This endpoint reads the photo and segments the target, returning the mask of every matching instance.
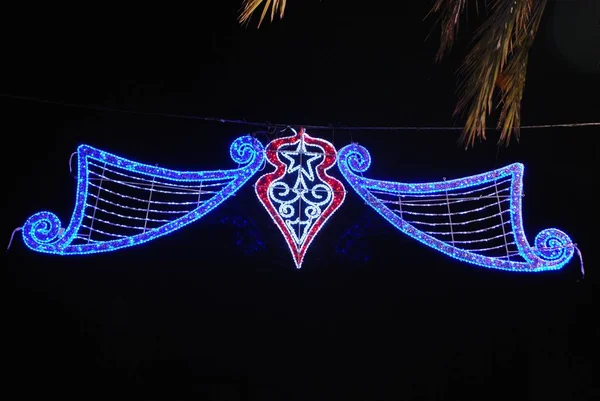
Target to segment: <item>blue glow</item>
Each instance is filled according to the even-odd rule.
[[[73,213],[69,225],[63,230],[57,215],[47,211],[38,212],[27,219],[22,229],[23,240],[29,248],[39,252],[64,255],[75,254],[86,254],[111,251],[144,243],[175,231],[198,220],[229,198],[255,174],[264,162],[264,148],[258,140],[249,136],[244,136],[235,140],[230,147],[230,156],[233,161],[243,166],[233,170],[199,171],[189,172],[172,170],[136,162],[84,145],[79,146],[77,151],[78,167],[76,200]],[[143,233],[112,240],[76,245],[71,245],[81,228],[84,219],[90,181],[88,163],[95,161],[153,179],[158,178],[175,183],[190,182],[206,182],[228,180],[227,184],[207,201],[183,215],[157,228],[149,229]]]
[[[354,262],[358,261],[363,262],[369,261],[373,256],[373,250],[370,245],[368,237],[373,231],[373,225],[374,217],[361,215],[357,223],[354,224],[345,231],[340,237],[336,243],[334,248],[339,257],[345,261]]]
[[[235,229],[234,238],[237,248],[241,250],[244,255],[248,255],[256,253],[265,249],[266,247],[261,234],[253,221],[248,217],[240,215],[235,215],[231,216],[225,216],[220,220],[222,224],[232,225]]]
[[[342,174],[363,200],[389,222],[399,230],[422,243],[458,260],[480,266],[497,269],[524,272],[535,272],[560,269],[570,261],[574,254],[575,245],[565,232],[553,228],[544,230],[537,235],[534,243],[536,247],[531,247],[524,233],[522,219],[522,186],[524,166],[519,162],[493,171],[464,178],[438,182],[410,184],[369,179],[355,174],[367,171],[371,163],[371,158],[367,149],[356,144],[350,144],[341,149],[338,154],[338,164]],[[494,183],[504,178],[510,179],[510,223],[519,255],[525,261],[518,261],[482,255],[469,250],[462,249],[440,240],[418,229],[402,218],[374,195],[373,191],[400,196],[416,196],[473,187],[489,183]]]

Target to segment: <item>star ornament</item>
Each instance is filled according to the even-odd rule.
[[[314,182],[314,174],[313,163],[317,160],[323,158],[323,153],[319,152],[308,152],[306,148],[306,140],[300,140],[294,150],[286,150],[280,151],[282,157],[285,159],[284,162],[288,162],[286,174],[298,172],[299,176],[302,175]],[[304,165],[304,164],[306,164],[306,169]]]
[[[303,128],[291,136],[275,139],[268,144],[265,151],[267,160],[276,170],[259,177],[255,187],[256,195],[281,232],[291,252],[297,268],[301,268],[303,260],[308,248],[324,224],[342,204],[345,198],[346,190],[340,181],[327,174],[327,170],[336,165],[337,153],[331,142],[309,136]]]
[[[371,156],[366,148],[355,143],[348,144],[337,152],[330,142],[310,137],[303,129],[291,136],[274,140],[266,148],[255,138],[249,135],[236,138],[229,148],[229,155],[238,168],[186,171],[169,169],[128,159],[85,145],[77,148],[77,177],[75,205],[68,224],[63,228],[59,217],[50,211],[40,211],[30,216],[11,236],[20,231],[25,245],[33,251],[56,255],[84,255],[116,251],[150,242],[197,222],[232,196],[264,167],[266,159],[275,168],[260,177],[255,187],[256,194],[282,234],[291,252],[297,268],[301,267],[308,248],[324,224],[343,203],[346,191],[343,185],[326,172],[336,164],[347,183],[364,202],[396,229],[424,245],[455,259],[482,267],[515,272],[539,272],[562,269],[575,255],[579,256],[582,278],[585,274],[580,250],[567,233],[555,228],[547,228],[539,232],[530,244],[524,229],[522,204],[524,165],[517,163],[475,175],[434,182],[412,183],[380,180],[363,176],[371,164]]]

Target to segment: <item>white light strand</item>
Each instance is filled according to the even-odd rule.
[[[383,191],[371,191],[375,194],[382,195],[379,201],[384,204],[397,206],[389,208],[409,224],[436,227],[447,227],[448,231],[423,231],[436,237],[447,238],[442,240],[452,246],[457,246],[461,249],[476,253],[505,249],[507,254],[503,257],[509,259],[519,253],[514,253],[509,250],[509,245],[515,245],[514,239],[509,241],[508,237],[514,234],[505,230],[505,224],[509,222],[501,218],[503,214],[510,211],[510,209],[503,210],[503,205],[510,202],[510,195],[505,196],[499,194],[510,191],[510,187],[498,187],[503,184],[511,184],[511,177],[494,184],[466,191],[457,192],[421,194],[414,195],[408,194],[399,195]],[[438,212],[421,212],[417,209],[436,207],[447,207],[452,204],[474,201],[482,201],[493,198],[494,202],[466,210]],[[483,213],[493,207],[498,207],[499,211],[495,214],[472,219],[465,221],[455,221],[451,219],[446,222],[431,222],[412,220],[410,216],[423,216],[433,218],[449,218],[453,216],[470,216]],[[454,231],[454,227],[464,226],[490,220],[496,218],[500,218],[501,223],[488,227],[472,230]],[[483,238],[469,239],[456,239],[455,235],[465,236],[487,232],[502,228],[502,233]],[[479,248],[472,248],[477,244],[493,243],[495,241],[502,241],[502,245]],[[397,196],[397,198],[386,199],[382,196]],[[480,196],[476,194],[484,192]]]
[[[163,179],[158,179],[160,180],[156,182],[164,186],[171,187],[175,189],[196,189],[200,184],[186,185],[183,183],[179,183],[175,184]],[[105,171],[113,174],[143,182],[150,184],[152,180],[142,177],[136,176],[108,168],[107,167]],[[222,180],[225,182],[213,183],[219,185],[225,185],[229,182],[226,180]],[[89,165],[94,167],[103,168],[99,166],[92,162],[88,162]],[[206,184],[205,187],[211,186],[210,184]],[[94,172],[93,170],[89,170],[90,172]]]
[[[471,252],[480,252],[494,250],[505,248],[506,244],[502,244],[497,246],[485,248],[467,249]],[[515,245],[517,244],[513,241],[506,243],[509,245]]]
[[[93,243],[102,242],[92,239],[88,238],[87,236],[85,237],[81,235],[79,235],[74,239],[81,240],[91,243]]]
[[[458,225],[467,225],[473,223],[487,220],[501,215],[501,213],[496,213],[492,215],[483,217],[482,218],[470,220],[462,222],[456,222],[452,224],[453,226]],[[449,223],[436,223],[417,221],[410,221],[411,224],[420,224],[430,226],[448,226],[451,224]],[[502,213],[505,213],[511,211],[507,209],[507,210],[503,211]],[[395,212],[399,212],[399,210],[392,210]]]
[[[481,229],[474,230],[470,231],[454,231],[455,236],[456,235],[468,235],[480,233],[488,231],[499,228],[506,224],[510,224],[510,221],[506,221],[506,222],[492,226]],[[432,235],[450,235],[450,233],[448,232],[425,231],[424,231],[426,233]]]
[[[102,212],[105,213],[119,217],[124,219],[128,219],[144,221],[148,221],[159,222],[167,223],[171,220],[160,219],[156,219],[146,218],[148,219],[132,216],[128,216],[117,213],[103,209],[94,205],[86,204],[87,207],[90,207]],[[185,212],[180,212],[183,213],[187,213]]]
[[[510,185],[513,178],[508,178],[493,184],[465,191],[458,192],[418,194],[413,195],[408,193],[398,194],[390,192],[373,190],[372,193],[380,196],[379,201],[384,204],[409,224],[436,227],[444,227],[448,230],[440,231],[423,231],[428,234],[437,237],[448,244],[470,252],[478,253],[505,249],[505,256],[497,256],[509,259],[518,255],[518,251],[512,252],[508,249],[510,245],[516,245],[512,231],[505,230],[505,225],[511,221],[502,218],[504,213],[510,212],[510,208],[503,209],[503,205],[510,203]],[[470,230],[454,231],[454,227],[459,227],[491,220],[496,218],[500,218],[501,223],[487,227]],[[477,201],[485,204],[466,210],[451,211],[447,208],[452,204]],[[494,214],[470,219],[466,221],[456,221],[450,216],[473,216],[485,214],[491,207],[498,207],[499,211]],[[447,218],[447,222],[433,222],[412,220],[416,216],[422,216],[432,218]],[[477,248],[472,248],[478,244],[493,243],[497,241],[502,241],[502,245]],[[489,232],[491,236],[482,238],[466,239],[464,237]],[[418,211],[420,209],[429,210],[433,207],[445,207],[445,212]],[[500,234],[493,234],[494,229],[503,229]],[[490,204],[485,200],[494,200]],[[463,237],[456,239],[456,235]]]
[[[465,198],[451,199],[447,202],[444,200],[440,200],[438,201],[434,199],[434,203],[424,203],[428,200],[416,200],[406,201],[402,200],[402,205],[410,207],[439,207],[444,206],[448,203],[452,205],[467,202],[479,201],[481,200],[495,198],[494,196],[484,196],[486,197],[470,198]],[[380,200],[384,203],[396,203],[399,201],[389,200]],[[500,196],[501,199],[508,199],[511,197],[508,195],[506,196]]]
[[[413,194],[407,194],[409,193],[402,194],[402,198],[429,198],[440,197],[440,200],[445,200],[445,194],[439,193]],[[453,192],[448,195],[454,197],[457,197],[467,195],[486,190],[490,189],[495,188],[495,185],[490,185],[467,191]],[[369,191],[374,194],[388,195],[392,195],[397,196],[397,194],[393,194],[389,192],[374,190]],[[510,183],[511,179],[509,178],[498,182],[499,185],[503,184]],[[472,196],[467,198],[477,200],[482,197],[474,197]],[[496,191],[494,190],[490,196],[495,196]],[[511,188],[505,188],[500,191],[506,191]]]
[[[144,203],[148,203],[160,205],[170,205],[177,206],[182,205],[180,206],[189,205],[196,205],[199,203],[196,201],[192,201],[170,202],[158,201],[154,200],[150,200],[150,201],[135,197],[119,193],[120,192],[113,191],[106,188],[101,188],[97,185],[91,182],[87,183],[92,187],[99,188],[103,191],[122,198],[136,201]]]
[[[508,255],[495,256],[495,258],[500,259],[506,259],[511,260],[509,259],[516,257],[514,256],[519,256],[519,252],[517,251],[510,251],[509,250]]]
[[[502,238],[506,238],[506,237],[511,234],[503,234],[505,233],[490,237],[472,240],[455,240],[454,243],[457,244],[466,244],[475,243],[488,242],[497,239]]]
[[[199,182],[193,185],[174,184],[160,180],[151,180],[109,168],[103,168],[95,163],[88,161],[88,167],[102,168],[102,174],[89,168],[90,178],[87,183],[98,190],[98,195],[88,192],[88,198],[96,200],[96,206],[86,203],[87,207],[93,208],[94,214],[85,214],[86,218],[91,219],[89,226],[81,226],[89,229],[88,242],[103,242],[92,239],[92,233],[107,235],[119,238],[126,237],[126,235],[100,230],[93,226],[95,222],[122,229],[145,231],[149,222],[158,223],[167,223],[172,220],[151,218],[150,214],[182,215],[191,211],[211,199],[213,194],[217,193],[219,189],[229,184],[230,180],[223,180],[219,182]],[[130,188],[134,190],[141,190],[166,194],[170,196],[177,195],[189,199],[184,201],[168,201],[152,200],[152,195],[146,199],[122,193],[119,189]],[[95,217],[97,211],[104,213],[108,216],[113,216],[118,218],[144,222],[144,227],[120,223],[106,219]],[[145,213],[145,218],[115,212],[98,206],[98,202],[120,209],[136,212]],[[124,199],[137,202],[145,207],[136,207],[126,205],[106,199],[103,195],[109,194]],[[163,205],[174,208],[181,208],[181,210],[158,210],[150,206]],[[109,189],[105,187],[108,182],[119,187]],[[193,195],[196,199],[192,201],[189,197]],[[116,179],[117,175],[125,180]],[[205,199],[199,200],[204,193]],[[100,185],[93,182],[98,181]]]
[[[84,224],[82,224],[81,227],[86,228],[90,230],[90,232],[97,232],[97,233],[113,237],[122,238],[126,237],[125,235],[121,235],[112,233],[105,232],[96,228],[93,228]],[[101,241],[96,241],[99,242]]]
[[[502,225],[502,229],[504,241],[505,243],[506,255],[509,256],[509,246],[506,237],[508,236],[507,235],[504,224],[504,219],[502,215],[503,214],[500,214],[500,218]],[[502,212],[502,208],[500,203],[500,199],[498,195],[498,184],[496,179],[495,181],[496,193],[497,199],[497,203],[499,211]]]
[[[92,228],[94,223],[94,218],[96,214],[97,209],[96,207],[98,203],[98,199],[96,199],[94,207],[92,216],[93,216],[91,221],[90,224],[88,236],[88,240],[91,239],[92,232]],[[106,164],[105,162],[102,168],[102,178],[100,179],[100,183],[98,189],[98,195],[100,192],[100,190],[104,181],[104,173],[106,169]],[[85,201],[86,201],[87,204],[87,198]]]
[[[114,202],[105,199],[97,196],[94,194],[89,193],[88,195],[103,202],[120,208],[125,209],[136,211],[145,212],[148,210],[151,212],[161,214],[183,214],[188,212],[191,210],[158,210],[154,209],[138,208],[124,205]]]
[[[85,217],[98,221],[102,223],[106,224],[123,228],[133,229],[140,230],[144,230],[144,227],[138,226],[134,226],[116,223],[106,220],[101,219],[97,217],[93,217],[89,215],[86,214]]]
[[[456,204],[466,202],[470,202],[479,201],[487,199],[497,199],[498,197],[502,199],[510,199],[510,194],[506,195],[497,196],[493,193],[487,194],[475,197],[463,197],[457,198],[450,194],[448,202],[451,204]],[[446,206],[446,200],[443,198],[436,199],[433,195],[431,200],[427,199],[417,199],[403,200],[403,205],[414,207],[431,206]],[[499,190],[499,192],[509,192],[509,188]],[[432,201],[436,203],[425,203],[425,202]],[[407,197],[401,197],[404,199]]]
[[[104,177],[108,181],[128,187],[140,190],[150,191],[150,189],[143,186],[136,185],[133,183],[107,178],[109,177]],[[189,195],[198,196],[199,190],[195,190],[191,189],[185,192],[173,191],[165,191],[164,189],[161,190],[155,189],[152,191],[172,195]],[[90,173],[96,175],[100,178],[102,177],[97,173],[90,170]],[[209,191],[205,193],[210,193]],[[161,186],[159,187],[166,188]],[[181,189],[183,188],[178,188]]]
[[[464,211],[455,212],[447,213],[449,212],[443,213],[432,213],[416,212],[412,211],[402,210],[402,213],[405,214],[423,216],[439,217],[442,216],[454,216],[463,215],[471,213],[478,212],[497,205],[497,202],[492,204],[488,204],[484,206]],[[505,202],[509,201],[509,199],[505,199],[500,202]],[[396,201],[397,202],[390,202],[398,205],[400,203]],[[401,206],[406,206],[403,202]],[[399,211],[396,208],[395,211]]]
[[[305,189],[298,188],[294,190],[296,191],[294,192],[302,193],[300,192],[323,193],[333,194],[338,193],[347,194],[346,190],[342,191],[338,191],[326,189],[313,188],[309,189]],[[266,186],[252,185],[256,188],[268,188],[268,186]],[[280,181],[283,182],[288,182],[286,181]],[[289,181],[288,184],[289,186]]]

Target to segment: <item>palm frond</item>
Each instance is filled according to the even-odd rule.
[[[436,0],[430,12],[440,13],[438,20],[441,28],[440,45],[436,57],[436,61],[440,61],[446,53],[450,51],[456,39],[456,35],[458,31],[461,14],[465,11],[467,0]]]
[[[264,2],[262,13],[257,27],[260,27],[270,7],[270,20],[272,22],[276,13],[278,13],[280,18],[283,18],[286,5],[286,0],[243,0],[242,9],[238,18],[239,23],[243,25],[247,25],[259,6]]]
[[[528,53],[538,28],[547,0],[493,0],[491,14],[481,27],[475,37],[476,41],[471,51],[467,56],[459,72],[465,77],[459,89],[459,98],[455,114],[468,109],[465,127],[460,141],[467,146],[473,146],[476,139],[485,139],[486,120],[492,109],[492,98],[496,87],[500,86],[502,108],[498,124],[502,129],[499,143],[508,144],[512,135],[518,137],[520,124],[520,109],[525,81]]]
[[[503,72],[503,78],[505,78],[505,83],[497,78],[496,84],[501,92],[501,100],[502,108],[498,123],[498,128],[502,128],[501,134],[499,140],[500,144],[508,145],[513,135],[518,141],[520,133],[520,126],[521,104],[525,85],[529,50],[532,45],[542,17],[546,0],[538,2],[542,4],[532,9],[527,26],[528,32],[524,33],[524,37],[517,49],[509,60]]]
[[[490,14],[475,35],[473,46],[459,70],[462,80],[459,86],[459,95],[455,115],[466,111],[466,121],[461,140],[466,147],[473,146],[477,139],[486,140],[485,129],[488,115],[492,112],[494,90],[499,89],[501,109],[498,126],[501,131],[499,143],[508,144],[512,136],[519,138],[521,103],[525,83],[528,54],[538,29],[547,0],[491,0]],[[458,28],[460,15],[464,12],[467,0],[437,0],[432,10],[441,13],[440,19],[442,26],[441,40],[437,56],[438,60],[451,49]]]

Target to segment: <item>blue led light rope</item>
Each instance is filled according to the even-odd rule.
[[[524,233],[522,218],[522,188],[524,165],[516,163],[493,171],[464,178],[437,182],[411,184],[370,179],[356,174],[367,171],[371,163],[371,158],[367,149],[356,144],[350,144],[341,149],[338,154],[338,165],[343,176],[368,205],[399,230],[426,245],[458,260],[480,266],[510,271],[535,272],[560,269],[571,260],[575,251],[575,245],[565,233],[555,228],[545,229],[535,237],[534,247],[531,247]],[[441,240],[417,228],[411,223],[402,218],[375,195],[387,194],[395,197],[436,195],[441,196],[446,192],[459,190],[487,184],[494,186],[507,177],[510,181],[510,223],[518,254],[524,261],[511,261],[507,246],[511,244],[507,242],[500,247],[507,247],[507,257],[486,256],[476,253],[498,247],[492,247],[481,249],[462,249]],[[433,225],[443,225],[444,223],[429,223]],[[490,218],[485,217],[470,222]],[[504,219],[501,225],[504,230]],[[502,211],[494,215],[502,215]]]
[[[74,254],[86,254],[111,251],[144,243],[175,231],[201,218],[229,198],[255,174],[264,163],[264,148],[258,140],[248,135],[235,140],[230,147],[230,158],[241,166],[237,169],[209,171],[187,172],[172,170],[135,162],[82,144],[77,150],[78,166],[76,201],[71,219],[67,227],[63,229],[57,216],[49,211],[41,211],[28,218],[22,229],[22,236],[25,243],[30,249],[40,252],[65,255]],[[90,164],[116,168],[134,173],[152,180],[159,179],[171,182],[175,188],[176,183],[227,181],[223,188],[215,192],[210,199],[199,201],[196,208],[156,228],[150,228],[139,234],[106,241],[91,240],[88,244],[75,245],[71,243],[77,238],[81,238],[79,231],[84,225],[85,209],[91,205],[87,204],[90,187],[100,190],[97,185],[90,185]],[[118,235],[104,232],[90,226],[88,229],[114,237]]]
[[[266,164],[265,148],[254,138],[247,136],[236,139],[230,147],[230,155],[239,168],[228,170],[185,172],[171,170],[134,162],[85,145],[80,146],[76,153],[78,161],[76,203],[69,225],[63,229],[57,216],[47,211],[36,213],[27,220],[21,231],[25,244],[34,251],[66,255],[105,252],[141,244],[172,232],[201,218],[231,196]],[[577,247],[564,232],[553,228],[541,231],[535,238],[533,248],[524,234],[522,219],[522,186],[524,165],[517,163],[489,172],[459,179],[429,183],[409,184],[369,179],[361,175],[370,167],[371,159],[368,150],[354,143],[341,149],[336,160],[342,174],[363,200],[400,231],[445,254],[464,262],[495,269],[530,272],[561,269],[573,256]],[[104,182],[149,192],[146,199],[121,193],[102,186]],[[154,199],[153,193],[170,195],[193,196],[195,200],[178,202]],[[474,209],[468,206],[468,201],[496,200]],[[133,230],[133,234],[126,235],[110,232],[110,227]],[[159,205],[175,207],[191,205],[184,210],[158,210]],[[505,255],[491,256],[481,253],[505,248]],[[464,221],[460,219],[476,212],[484,216]],[[467,239],[460,236],[484,233],[489,236]],[[142,209],[121,202],[143,202]],[[111,216],[126,220],[128,225],[111,221]],[[145,212],[144,218],[122,213]],[[419,227],[440,227],[435,231],[427,231]],[[105,199],[101,194],[111,195],[119,201]],[[445,212],[433,213],[436,207],[445,207]],[[444,217],[445,222],[425,220]],[[92,234],[109,237],[105,239],[92,238]],[[503,239],[503,243],[495,247],[493,241]],[[494,205],[499,208],[496,214],[490,210]],[[500,228],[503,233],[496,235],[492,231]],[[158,214],[160,218],[151,218],[149,213]],[[134,224],[136,220],[144,222],[143,226]],[[113,174],[123,179],[110,178],[109,174]],[[494,224],[492,219],[499,219],[501,224]],[[472,229],[467,228],[475,223],[479,226]],[[413,209],[426,208],[425,213]],[[116,213],[104,207],[116,208]],[[96,211],[106,218],[96,217]],[[307,178],[312,178],[312,172],[308,171]]]

